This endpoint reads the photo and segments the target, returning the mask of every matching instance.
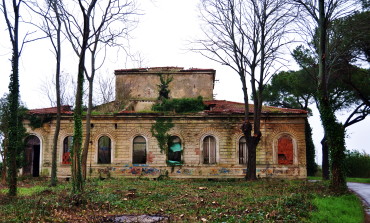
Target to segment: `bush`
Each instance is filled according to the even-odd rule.
[[[370,178],[370,155],[363,152],[362,153],[356,150],[352,151],[347,151],[346,154],[345,162],[345,166],[347,170],[347,176],[349,177],[366,178]]]
[[[165,99],[160,103],[153,105],[152,110],[157,111],[167,112],[186,113],[191,113],[196,112],[203,111],[205,107],[203,101],[202,97],[197,97],[199,98],[192,98],[172,99]]]

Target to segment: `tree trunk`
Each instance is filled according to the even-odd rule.
[[[247,143],[248,157],[247,168],[246,175],[245,179],[251,181],[257,180],[256,169],[256,149],[258,144],[260,140],[260,136],[251,136],[252,129],[252,125],[249,121],[245,121],[242,126],[242,130],[246,139]]]
[[[329,166],[329,149],[326,137],[324,136],[325,137],[321,140],[322,148],[322,179],[324,180],[328,180],[330,179]]]
[[[327,48],[327,34],[328,22],[325,16],[325,0],[319,0],[319,36],[320,34],[319,43],[319,69],[318,88],[319,110],[330,151],[331,173],[331,189],[336,192],[342,193],[346,191],[347,188],[346,183],[343,165],[344,163],[344,150],[345,152],[344,130],[343,126],[337,122],[334,112],[331,108],[328,93],[326,64]]]
[[[56,80],[56,88],[57,110],[57,115],[56,126],[53,141],[52,159],[51,180],[50,185],[52,186],[56,186],[57,184],[57,161],[58,141],[60,129],[61,113],[61,107],[60,86],[60,74],[61,52],[61,41],[60,37],[61,29],[61,21],[59,16],[58,7],[55,1],[54,0],[51,4],[54,11],[56,15],[58,24],[57,33],[56,54],[56,72],[55,76]]]
[[[308,121],[308,118],[305,118],[305,129],[306,147],[306,156],[307,174],[309,176],[313,176],[316,174],[317,170],[317,165],[315,161],[315,147],[312,138],[312,129]],[[307,110],[307,107],[305,107],[305,110]]]
[[[327,139],[327,143],[329,147],[330,155],[330,167],[331,177],[330,186],[332,191],[339,193],[344,193],[347,189],[345,177],[344,165],[345,155],[345,141],[344,139],[345,135],[345,131],[342,125],[337,122],[333,112],[329,106],[325,106],[325,103],[322,103],[319,110],[325,131]]]
[[[3,163],[1,175],[1,182],[4,186],[6,184],[7,176],[7,164],[6,160],[7,162],[6,156],[7,158],[7,137],[8,136],[4,135],[3,146]]]
[[[19,4],[17,7],[15,1],[13,2],[14,16],[14,24],[12,44],[12,71],[10,76],[9,93],[9,109],[10,113],[9,124],[9,129],[8,154],[8,158],[7,162],[8,166],[8,176],[9,196],[17,196],[17,157],[20,147],[21,143],[18,142],[19,138],[19,99],[19,57],[18,40],[19,18]]]
[[[86,12],[83,6],[81,0],[79,0],[80,7],[83,14],[83,22],[84,20],[83,31],[81,49],[78,68],[78,74],[77,87],[75,108],[74,117],[74,134],[72,156],[72,177],[73,193],[79,193],[83,191],[83,186],[84,182],[82,172],[82,165],[81,160],[82,156],[81,152],[82,148],[82,107],[83,91],[83,87],[85,67],[85,61],[86,51],[88,47],[88,41],[90,33],[90,19],[91,13],[96,4],[97,0],[92,0]]]
[[[89,80],[89,91],[88,108],[86,116],[86,126],[85,124],[86,133],[83,150],[82,155],[82,170],[83,178],[86,179],[87,175],[87,165],[88,151],[90,142],[91,128],[91,120],[92,104],[93,84],[93,78]]]

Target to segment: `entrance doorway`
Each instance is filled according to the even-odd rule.
[[[23,168],[23,175],[27,175],[35,177],[38,177],[40,173],[40,142],[39,138],[33,135],[32,136],[28,136],[26,139],[25,156],[25,165]]]

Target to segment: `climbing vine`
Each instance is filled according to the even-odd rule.
[[[168,118],[158,118],[154,124],[152,125],[151,130],[152,135],[157,139],[159,148],[160,148],[161,153],[165,152],[166,155],[168,151],[168,143],[171,136],[171,135],[168,134],[169,130],[174,127],[174,124],[172,123],[172,119]]]
[[[162,101],[168,99],[169,99],[169,95],[170,91],[169,89],[169,85],[173,80],[173,76],[167,75],[159,74],[160,80],[160,84],[158,85],[159,91],[159,93],[158,100]]]
[[[44,123],[46,123],[52,120],[52,117],[49,115],[41,115],[29,114],[27,116],[26,114],[26,119],[28,119],[30,121],[29,126],[33,129],[40,128],[42,127]]]

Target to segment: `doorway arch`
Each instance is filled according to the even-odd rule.
[[[35,177],[38,177],[40,174],[40,152],[41,144],[40,140],[37,136],[33,135],[26,137],[25,144],[25,165],[23,168],[23,175],[27,175]]]

